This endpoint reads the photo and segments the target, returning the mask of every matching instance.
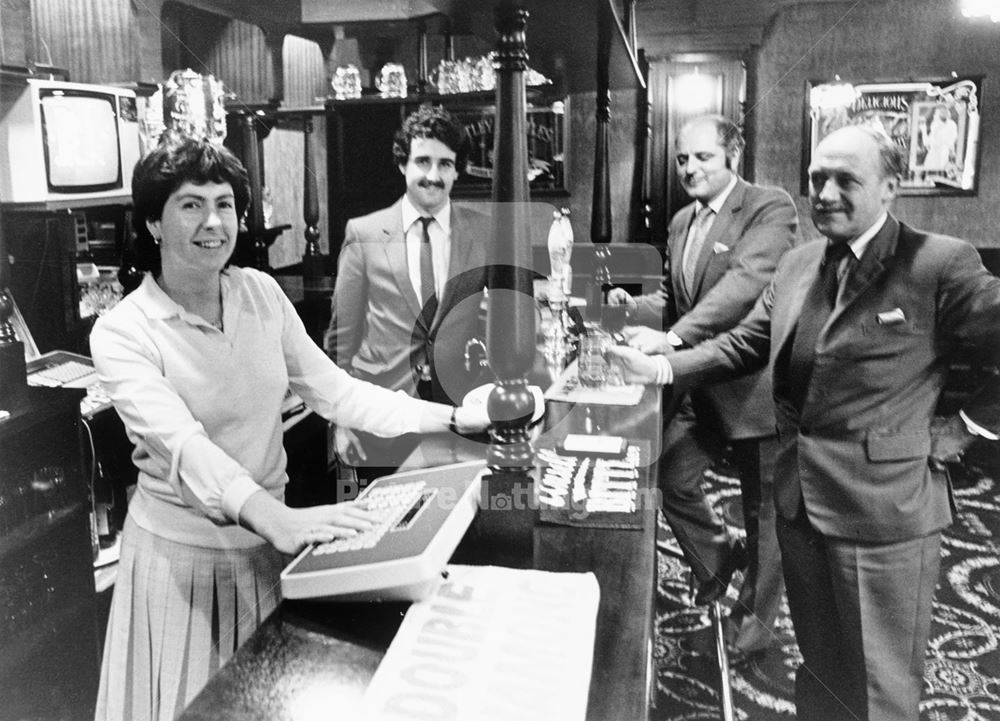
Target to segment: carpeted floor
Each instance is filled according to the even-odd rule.
[[[956,491],[960,514],[944,538],[941,576],[935,597],[934,618],[927,659],[920,721],[1000,721],[1000,487],[980,468],[975,468]],[[687,567],[675,543],[672,553],[659,552],[659,578],[656,645],[658,692],[652,718],[658,721],[707,721],[721,718],[718,699],[718,674],[707,610],[690,605]],[[794,718],[793,687],[794,670],[801,661],[784,603],[771,648],[765,657],[731,672],[736,719],[751,721],[780,721]],[[713,499],[738,534],[740,527],[738,482],[721,469],[707,475]],[[735,601],[735,590],[730,587],[728,603]],[[990,477],[1000,478],[990,463]],[[667,527],[661,521],[661,531],[669,535]]]

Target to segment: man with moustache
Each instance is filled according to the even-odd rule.
[[[737,664],[764,653],[770,643],[782,596],[780,557],[775,532],[771,477],[776,440],[770,376],[762,371],[750,376],[696,389],[684,398],[666,428],[659,468],[664,513],[698,581],[696,603],[709,603],[724,594],[735,568],[749,565],[737,602],[731,610],[726,629],[731,663]],[[611,290],[609,301],[629,304],[633,318],[653,325],[666,318],[667,333],[637,325],[624,329],[630,345],[648,353],[664,353],[703,342],[739,324],[768,283],[779,259],[793,244],[798,222],[794,203],[785,191],[748,183],[736,174],[744,143],[737,125],[719,114],[690,119],[679,131],[674,155],[680,182],[693,201],[675,214],[669,228],[667,265],[660,292],[634,299],[619,289]],[[723,455],[728,458],[739,475],[747,545],[746,552],[729,538],[724,522],[705,495],[702,484],[705,471]]]
[[[427,400],[460,405],[470,380],[463,368],[463,353],[467,340],[480,334],[478,312],[486,277],[485,265],[489,218],[477,209],[452,203],[449,196],[468,153],[468,137],[463,127],[445,109],[426,104],[407,117],[393,139],[393,157],[405,181],[405,194],[390,207],[348,221],[340,255],[330,323],[323,340],[327,353],[353,376]],[[371,473],[390,472],[414,446],[395,439],[385,441],[337,427],[334,442],[340,457],[378,468]]]
[[[778,532],[790,610],[803,661],[795,676],[796,717],[802,721],[917,721],[935,583],[938,579],[942,530],[952,521],[952,496],[943,463],[954,459],[978,436],[996,441],[1000,425],[1000,378],[989,379],[953,418],[933,418],[951,359],[978,347],[995,354],[1000,338],[1000,280],[987,271],[974,248],[966,241],[909,228],[888,213],[905,166],[902,152],[883,131],[854,125],[833,132],[819,143],[809,168],[811,216],[824,238],[789,251],[750,314],[733,330],[703,345],[669,356],[647,356],[627,347],[610,351],[628,380],[672,384],[681,389],[751,371],[772,362],[779,440],[775,477]]]

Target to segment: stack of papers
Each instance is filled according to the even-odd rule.
[[[449,565],[447,579],[432,598],[412,605],[365,694],[361,717],[381,721],[411,721],[415,718],[540,721],[585,719],[592,666],[599,587],[594,574],[560,573],[492,567]]]
[[[579,383],[577,361],[573,360],[564,370],[544,395],[546,400],[584,404],[634,406],[638,404],[643,394],[644,386],[635,384],[621,385],[607,384],[598,388],[586,387]]]

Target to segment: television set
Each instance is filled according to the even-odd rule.
[[[139,123],[135,92],[125,88],[33,78],[0,84],[0,203],[63,207],[67,201],[78,204],[91,203],[126,202],[130,199],[132,170],[140,155]]]

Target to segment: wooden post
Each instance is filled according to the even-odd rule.
[[[256,125],[257,120],[253,112],[247,112],[242,118],[244,161],[249,178],[251,194],[250,213],[247,222],[247,228],[252,242],[253,264],[255,268],[265,271],[270,270],[267,243],[264,236],[265,222],[263,212],[263,186],[261,156]]]
[[[533,466],[533,454],[527,430],[534,406],[534,400],[528,388],[526,374],[533,363],[535,352],[535,325],[528,203],[525,72],[527,67],[525,32],[528,12],[510,2],[503,2],[495,10],[495,25],[498,35],[495,68],[497,72],[494,154],[492,241],[490,245],[489,295],[487,329],[489,361],[498,381],[487,402],[492,423],[488,462],[493,469],[527,469]]]
[[[532,557],[533,530],[537,516],[531,472],[535,457],[527,431],[535,404],[525,376],[535,360],[535,324],[528,202],[525,72],[528,64],[524,34],[528,13],[513,2],[503,1],[496,7],[494,16],[497,33],[496,82],[496,116],[494,134],[494,166],[488,278],[487,355],[497,381],[486,403],[491,422],[487,461],[490,471],[482,480],[478,525],[483,536],[503,540],[497,544],[495,554],[482,562],[515,566]]]
[[[326,258],[321,252],[318,242],[320,235],[318,225],[320,214],[316,177],[312,164],[313,120],[311,115],[305,114],[303,121],[304,146],[303,151],[303,218],[305,222],[305,246],[302,261],[303,279],[307,281],[319,279],[326,275]]]
[[[610,251],[608,245],[612,236],[611,203],[609,158],[610,93],[609,67],[612,36],[612,18],[608,7],[602,2],[597,2],[598,35],[596,105],[595,153],[594,178],[591,223],[591,239],[595,244],[594,274],[586,295],[587,302],[586,313],[587,320],[597,323],[601,321],[606,289],[610,282],[608,266]]]

